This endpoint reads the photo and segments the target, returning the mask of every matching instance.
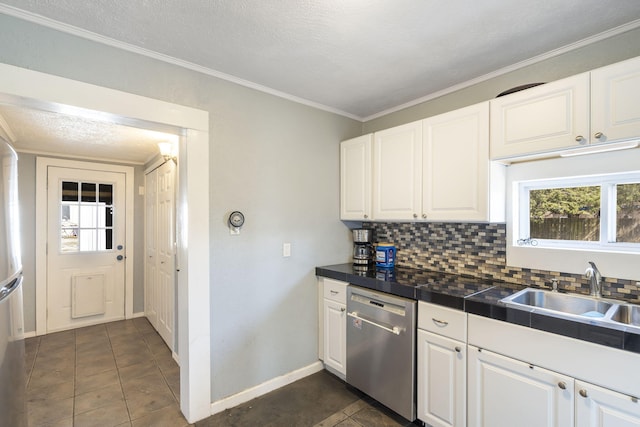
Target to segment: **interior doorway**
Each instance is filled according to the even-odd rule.
[[[129,124],[163,125],[182,130],[178,156],[180,160],[176,217],[176,250],[178,266],[177,281],[181,284],[178,288],[178,346],[180,357],[180,405],[183,413],[190,423],[211,415],[210,336],[209,266],[210,262],[209,220],[209,198],[201,195],[209,193],[209,125],[208,112],[76,81],[0,63],[0,101],[17,104],[29,102],[49,111],[61,111]],[[36,263],[46,258],[46,245],[37,240],[35,252]],[[45,282],[36,278],[37,301],[46,301],[46,288],[40,285]],[[36,319],[36,329],[40,329],[46,322],[38,309]],[[36,234],[45,233],[46,224],[36,223]]]

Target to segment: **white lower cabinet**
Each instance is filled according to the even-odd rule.
[[[469,345],[468,387],[469,409],[468,426],[473,427],[542,427],[546,426],[562,427],[574,425],[574,382],[573,378],[475,347]]]
[[[331,367],[338,373],[346,376],[346,305],[325,299],[324,304],[324,361],[325,365]]]
[[[635,398],[587,383],[576,380],[575,384],[576,396],[576,426],[583,427],[640,427],[640,402]]]
[[[598,427],[640,427],[640,404],[637,397],[640,393],[640,387],[635,368],[640,362],[640,354],[608,347],[474,315],[468,315],[468,426],[489,427],[515,426]]]
[[[466,343],[467,329],[467,314],[462,311],[419,301],[418,306],[417,355],[417,418],[433,427],[464,427],[466,423],[467,365],[467,347]]]
[[[418,330],[417,337],[418,341],[417,378],[418,389],[417,393],[418,399],[417,406],[419,419],[434,427],[461,427],[465,425],[466,393],[466,344],[456,340],[451,339],[422,330]]]
[[[346,378],[346,294],[348,283],[326,278],[319,278],[318,282],[319,284],[319,357],[324,363],[326,368],[343,379]]]

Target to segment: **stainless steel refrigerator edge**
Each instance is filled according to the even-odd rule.
[[[14,426],[19,427],[27,425],[25,391],[23,301],[22,300],[22,270],[20,246],[20,230],[17,187],[17,154],[7,143],[0,139],[0,330],[0,426]]]
[[[350,285],[347,289],[347,346],[346,379],[347,383],[357,388],[410,421],[416,419],[415,376],[416,311],[416,301],[368,290]]]

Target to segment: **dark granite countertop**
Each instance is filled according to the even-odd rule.
[[[339,264],[316,268],[316,275],[346,282],[370,289],[420,301],[430,302],[486,317],[590,342],[633,352],[640,353],[640,334],[622,327],[616,328],[593,324],[586,320],[582,322],[569,320],[539,313],[507,307],[501,300],[525,288],[524,286],[493,280],[397,266],[392,269],[371,267],[365,269],[351,264]]]

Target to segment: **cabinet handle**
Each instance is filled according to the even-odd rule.
[[[334,290],[330,290],[330,293],[333,295],[335,295],[339,293],[339,292]]]
[[[457,346],[456,345],[455,350],[458,354],[459,353],[461,352],[461,347]]]
[[[601,132],[596,132],[594,135],[595,138],[598,139],[602,138],[605,135]]]
[[[558,387],[563,390],[566,390],[566,383],[562,381],[558,383]]]
[[[436,319],[437,318],[432,318],[433,321],[436,325],[441,326],[447,326],[448,324],[448,322]]]
[[[418,216],[415,212],[413,215],[413,218],[417,218]]]
[[[580,144],[584,144],[586,142],[584,137],[581,135],[579,135],[575,137],[575,141],[579,143]]]
[[[588,396],[588,394],[586,390],[585,389],[581,389],[580,388],[579,393],[583,398],[587,398]]]
[[[368,215],[366,213],[364,216],[365,219],[368,219]]]
[[[341,306],[341,310],[340,308],[341,312],[345,312],[346,310],[346,308],[342,307]]]
[[[422,214],[422,218],[425,219],[427,218],[427,214]]]

